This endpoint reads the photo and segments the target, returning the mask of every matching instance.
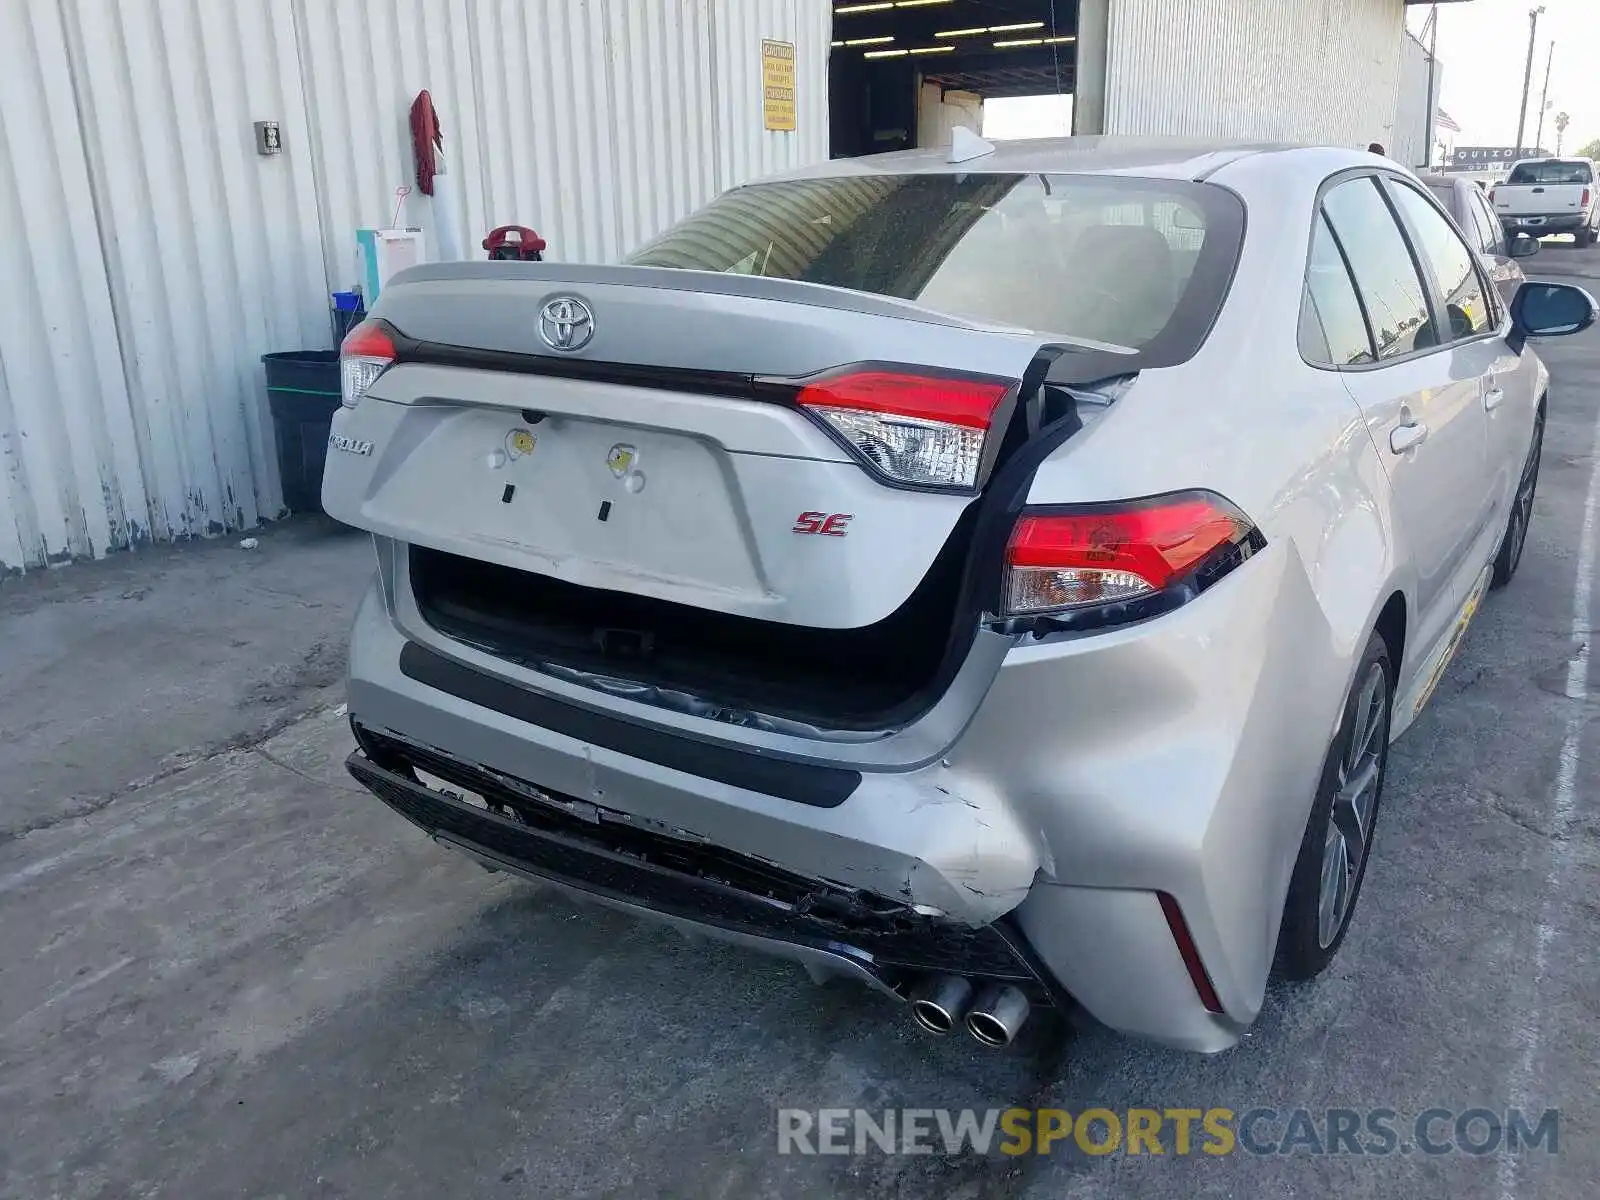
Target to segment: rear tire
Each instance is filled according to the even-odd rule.
[[[1367,643],[1346,698],[1341,723],[1330,746],[1289,887],[1280,932],[1276,963],[1278,975],[1291,980],[1310,980],[1325,970],[1340,948],[1356,906],[1368,862],[1387,764],[1394,681],[1388,646],[1376,632]]]
[[[1585,227],[1576,232],[1575,236],[1575,246],[1580,249],[1587,248],[1593,245],[1595,240],[1595,233],[1592,229]]]
[[[1491,583],[1492,588],[1502,588],[1511,581],[1520,563],[1533,513],[1542,449],[1545,415],[1542,407],[1536,414],[1534,430],[1529,452],[1522,471],[1505,532],[1494,562]]]

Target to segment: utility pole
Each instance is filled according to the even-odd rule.
[[[1424,142],[1426,149],[1424,166],[1431,166],[1435,145],[1435,135],[1437,127],[1436,70],[1437,28],[1438,13],[1437,4],[1433,4],[1426,24],[1429,36],[1426,109]]]
[[[1523,88],[1517,126],[1516,145],[1516,157],[1520,159],[1523,155],[1523,139],[1525,131],[1526,112],[1530,89],[1538,21],[1541,14],[1545,12],[1545,5],[1540,5],[1530,11],[1530,33]]]
[[[1545,77],[1534,149],[1538,152],[1542,147],[1542,136],[1546,114],[1551,107],[1548,96],[1550,76],[1553,63],[1554,41],[1552,40],[1547,59],[1547,69]]]

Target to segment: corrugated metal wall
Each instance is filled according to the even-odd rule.
[[[401,221],[425,227],[436,249],[441,218],[472,257],[485,230],[506,223],[532,224],[549,240],[551,258],[590,261],[614,258],[737,181],[827,157],[827,0],[0,0],[0,230],[0,301],[0,572],[103,553],[143,541],[242,528],[282,508],[259,357],[266,351],[330,346],[325,294],[354,280],[354,228],[390,222],[397,185],[413,183],[407,110],[418,89],[432,91],[446,137],[448,206],[413,193]],[[797,131],[765,132],[761,112],[760,42],[765,37],[796,43]],[[251,122],[280,121],[285,153],[256,156]]]
[[[308,93],[330,277],[351,278],[356,260],[347,230],[391,220],[397,184],[410,182],[409,103],[419,89],[429,87],[445,133],[448,187],[462,244],[472,253],[485,230],[504,224],[530,224],[550,242],[548,257],[574,261],[612,261],[729,186],[828,157],[826,64],[831,16],[828,0],[351,0],[338,4],[298,0]],[[764,37],[797,43],[797,131],[766,132],[761,113],[760,44]],[[433,230],[440,216],[433,203],[416,192],[403,203],[402,220]]]
[[[1107,37],[1105,132],[1324,143],[1364,148],[1374,140],[1388,146],[1393,141],[1404,25],[1402,0],[1186,0],[1178,13],[1170,0],[1110,0]]]
[[[305,115],[287,0],[233,4],[177,3],[166,0],[78,0],[63,6],[72,54],[72,72],[116,326],[96,333],[119,351],[146,490],[122,497],[129,510],[142,508],[149,537],[163,539],[248,526],[279,511],[272,433],[260,386],[259,355],[271,350],[328,344],[328,333],[310,162],[303,155],[257,156],[251,120],[277,118],[290,140],[304,146]]]
[[[66,30],[55,0],[0,3],[0,165],[0,323],[0,566],[11,567],[97,553],[134,535],[143,519],[144,480],[116,336],[85,150],[67,60]]]
[[[718,192],[743,181],[829,157],[827,64],[832,26],[831,2],[812,0],[713,0],[710,6],[713,33],[710,84],[715,95],[717,138],[715,145],[715,183]],[[763,126],[760,44],[764,37],[795,43],[797,129],[792,133],[766,131]]]

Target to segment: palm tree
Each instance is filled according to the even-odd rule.
[[[1555,125],[1557,136],[1556,154],[1560,156],[1565,132],[1570,120],[1569,114],[1565,112],[1559,112],[1555,119]]]

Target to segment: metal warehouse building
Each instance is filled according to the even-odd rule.
[[[266,352],[331,346],[327,295],[355,282],[355,230],[394,223],[422,228],[430,246],[475,247],[493,225],[528,224],[548,238],[553,259],[610,260],[727,187],[789,166],[947,139],[950,126],[981,119],[982,99],[1070,91],[1076,131],[1389,145],[1411,162],[1399,113],[1407,0],[286,0],[5,0],[0,5],[0,574],[161,540],[247,528],[283,510],[259,357]],[[395,193],[415,182],[408,111],[422,88],[434,97],[449,163],[433,198]]]

